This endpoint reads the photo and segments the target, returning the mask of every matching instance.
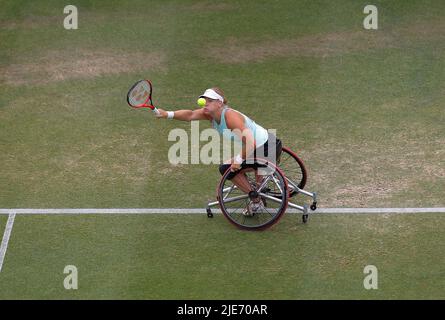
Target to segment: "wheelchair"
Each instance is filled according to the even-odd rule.
[[[211,208],[219,205],[220,209],[223,214],[229,221],[240,229],[251,230],[263,230],[270,227],[280,220],[288,206],[302,213],[302,222],[307,223],[309,216],[308,206],[306,204],[302,206],[290,201],[299,194],[312,198],[312,203],[310,206],[311,211],[317,210],[317,193],[304,190],[307,180],[307,172],[303,161],[291,150],[283,145],[281,156],[276,160],[277,165],[265,159],[259,158],[245,160],[253,164],[240,170],[237,174],[244,173],[246,176],[252,189],[248,194],[239,189],[232,181],[227,178],[230,172],[230,167],[222,176],[217,188],[217,201],[207,203],[206,211],[208,218],[213,218],[213,213]],[[258,200],[260,197],[262,204],[260,212],[249,212],[248,208],[254,200]]]

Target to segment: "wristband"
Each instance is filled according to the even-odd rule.
[[[243,160],[243,157],[242,159],[241,155],[238,154],[234,159],[234,162],[238,164],[242,164]]]
[[[167,111],[167,118],[169,119],[173,119],[174,117],[174,112],[172,111]]]

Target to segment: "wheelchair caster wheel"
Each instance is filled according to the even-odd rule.
[[[314,211],[315,210],[317,209],[317,204],[315,201],[310,207],[310,209]]]
[[[213,218],[213,213],[212,213],[210,208],[208,208],[206,209],[207,213],[207,217],[209,218]]]
[[[308,215],[306,214],[305,213],[302,217],[302,219],[303,223],[307,223],[308,219]]]

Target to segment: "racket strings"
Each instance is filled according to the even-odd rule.
[[[131,105],[136,106],[142,105],[146,102],[150,95],[151,91],[150,85],[145,81],[141,81],[133,88],[129,94],[129,101]]]

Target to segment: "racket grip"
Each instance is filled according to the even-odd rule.
[[[155,106],[154,109],[151,110],[157,115],[161,114],[160,113],[159,111]]]

